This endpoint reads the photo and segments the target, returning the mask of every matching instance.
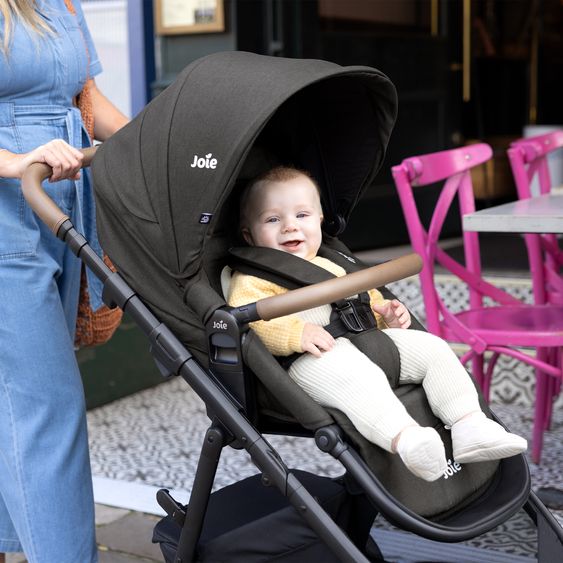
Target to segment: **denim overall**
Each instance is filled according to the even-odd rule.
[[[73,347],[81,263],[36,217],[23,199],[18,180],[0,178],[0,552],[24,551],[30,563],[87,563],[97,561],[94,527],[94,512],[83,389]],[[89,146],[89,140],[83,128],[79,112],[71,101],[87,79],[101,70],[78,0],[74,0],[77,15],[70,15],[62,0],[39,0],[38,9],[54,32],[42,38],[16,22],[7,57],[0,53],[0,147],[20,154],[56,138],[61,138],[76,147]],[[99,252],[99,245],[95,232],[94,204],[89,172],[82,171],[80,181],[44,182],[45,189]],[[101,304],[99,282],[89,277],[91,302],[95,308]],[[0,14],[0,35],[5,27]]]

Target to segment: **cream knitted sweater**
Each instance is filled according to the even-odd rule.
[[[287,356],[296,352],[303,352],[301,345],[301,339],[305,321],[297,315],[290,315],[267,321],[258,321],[250,324],[251,328],[256,332],[271,353],[277,356]],[[236,307],[257,301],[263,298],[286,293],[287,289],[271,282],[257,277],[235,272],[232,278],[227,301],[229,305]],[[343,268],[327,259],[317,256],[310,261],[339,277],[347,274]],[[369,291],[370,303],[382,303],[386,301],[378,290],[373,289]],[[388,328],[381,316],[374,313],[379,329]]]

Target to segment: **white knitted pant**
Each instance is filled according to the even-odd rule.
[[[346,338],[337,338],[334,348],[317,358],[305,352],[288,369],[289,376],[320,405],[336,408],[345,413],[357,429],[365,438],[390,452],[392,441],[403,428],[416,423],[392,391],[384,372]],[[450,426],[464,415],[480,409],[476,390],[468,374],[454,353],[446,342],[430,333],[409,329],[383,329],[393,341],[400,352],[400,383],[422,383],[433,413],[445,423]],[[327,324],[330,307],[326,306],[299,313],[305,321],[317,324]]]

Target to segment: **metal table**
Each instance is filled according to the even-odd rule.
[[[531,233],[563,233],[563,194],[557,193],[551,193],[546,195],[537,196],[524,200],[520,200],[477,211],[463,216],[463,229],[467,231],[490,232]]]

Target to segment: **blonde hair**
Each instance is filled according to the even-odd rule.
[[[285,166],[277,166],[259,175],[247,185],[242,194],[240,201],[240,213],[239,224],[241,228],[247,227],[248,219],[247,214],[250,202],[254,198],[261,187],[276,182],[286,182],[299,177],[304,177],[310,180],[316,189],[319,199],[319,208],[320,206],[320,190],[317,183],[308,171],[302,170],[297,168]]]
[[[8,54],[13,24],[13,20],[18,19],[29,29],[34,32],[37,36],[44,36],[52,33],[52,30],[46,22],[35,9],[36,5],[36,0],[0,0],[0,10],[4,19],[4,25],[2,41],[0,45],[0,50],[6,55]]]

